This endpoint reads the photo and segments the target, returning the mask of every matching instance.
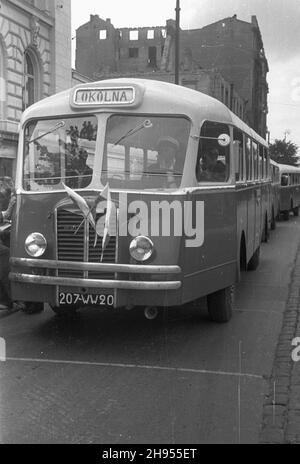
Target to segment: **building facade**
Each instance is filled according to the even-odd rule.
[[[182,31],[181,43],[182,56],[189,56],[190,60],[204,68],[209,68],[221,73],[225,80],[230,83],[232,90],[237,92],[244,101],[245,105],[245,114],[251,127],[266,139],[267,128],[268,100],[268,93],[267,74],[269,70],[261,34],[256,16],[252,16],[251,22],[241,21],[235,16],[223,19],[200,29],[186,31]],[[228,98],[231,102],[234,95],[230,94]]]
[[[0,176],[10,176],[14,177],[17,151],[18,135],[18,127],[22,112],[33,103],[52,94],[69,88],[72,84],[71,57],[71,0],[1,0],[0,7]]]
[[[265,138],[267,130],[266,120],[268,109],[267,102],[268,88],[267,79],[268,65],[265,55],[260,30],[255,15],[251,19],[251,23],[240,20],[235,17],[224,19],[200,29],[180,31],[180,84],[205,92],[223,102],[233,111]],[[97,15],[91,15],[90,21],[76,30],[76,70],[86,74],[93,80],[117,76],[136,76],[174,82],[175,24],[174,20],[167,20],[165,26],[117,29],[112,24],[110,19],[103,20]]]

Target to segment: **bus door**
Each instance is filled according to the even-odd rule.
[[[185,210],[185,226],[190,225],[198,233],[189,241],[185,235],[184,252],[185,284],[183,297],[185,301],[202,296],[227,287],[235,281],[236,274],[236,210],[235,187],[228,183],[230,176],[230,148],[229,127],[224,124],[206,121],[203,125],[201,130],[196,168],[196,177],[198,184],[198,188],[191,191],[184,206],[192,205],[189,215]],[[225,134],[229,137],[227,146],[219,144],[218,137]]]

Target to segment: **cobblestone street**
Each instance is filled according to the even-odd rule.
[[[269,387],[269,393],[265,400],[263,418],[263,425],[261,437],[261,442],[266,443],[300,443],[300,363],[293,361],[291,355],[293,347],[292,344],[293,339],[300,336],[300,247],[298,247],[294,270],[292,273],[289,295],[283,318],[283,323],[275,355],[275,359]]]

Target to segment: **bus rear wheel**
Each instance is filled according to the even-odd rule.
[[[233,285],[223,289],[215,292],[207,296],[207,306],[209,315],[212,321],[220,323],[224,323],[229,321],[232,316],[233,303],[234,297],[234,285]]]
[[[62,317],[71,317],[75,315],[77,310],[77,307],[73,306],[68,306],[64,307],[58,306],[51,306],[51,308],[56,315]]]
[[[268,220],[266,215],[265,219],[264,230],[263,229],[262,242],[268,243],[267,242],[269,241],[270,235],[268,224]]]
[[[248,264],[247,269],[248,271],[252,271],[256,270],[259,265],[260,259],[260,247],[258,247],[256,251],[255,251]]]

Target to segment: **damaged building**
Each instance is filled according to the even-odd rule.
[[[250,23],[240,20],[235,16],[223,19],[199,29],[189,30],[180,29],[180,84],[208,94],[221,101],[262,136],[266,138],[268,107],[267,103],[268,87],[267,81],[268,65],[264,50],[261,34],[256,17],[252,16]],[[136,77],[174,82],[175,50],[175,20],[169,20],[162,26],[127,28],[115,28],[110,19],[103,20],[97,15],[90,15],[90,21],[76,30],[76,70],[94,80],[98,80],[116,77]]]

